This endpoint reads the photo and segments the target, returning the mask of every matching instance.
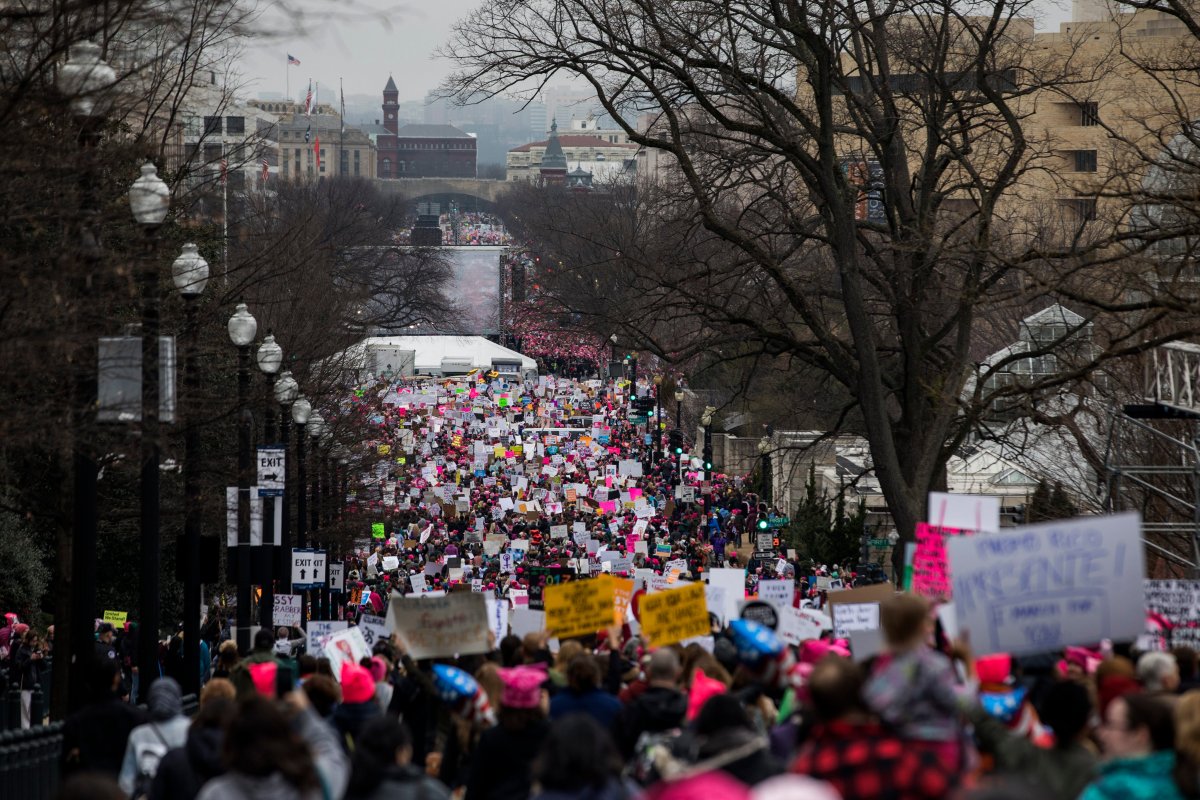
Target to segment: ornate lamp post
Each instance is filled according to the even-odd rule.
[[[237,580],[237,642],[240,653],[248,653],[250,649],[251,601],[251,576],[250,527],[251,521],[250,486],[254,479],[251,446],[253,418],[248,402],[250,383],[250,347],[257,333],[257,322],[244,303],[239,303],[227,325],[231,342],[238,348],[238,536],[236,552]]]

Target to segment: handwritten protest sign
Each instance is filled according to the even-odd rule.
[[[833,626],[832,621],[828,615],[817,609],[787,607],[781,610],[777,632],[788,645],[799,645],[807,640],[818,639],[823,631],[831,630]]]
[[[546,615],[546,628],[561,638],[565,638],[593,634],[613,624],[615,603],[613,582],[610,576],[601,576],[596,578],[546,586],[543,593],[544,608]]]
[[[760,580],[758,590],[759,599],[772,605],[779,609],[792,606],[794,594],[794,581],[787,579]]]
[[[349,624],[345,621],[321,621],[311,620],[306,624],[307,644],[307,653],[320,653],[331,636],[336,632],[346,629]]]
[[[388,628],[398,634],[412,657],[416,659],[484,653],[488,652],[488,621],[484,595],[467,591],[454,593],[441,597],[406,598],[396,593],[392,593],[387,619]]]
[[[274,595],[273,618],[275,626],[298,626],[302,625],[301,604],[301,596],[296,594],[278,594]]]
[[[1143,591],[1144,563],[1140,516],[1136,512],[1111,516],[1079,518],[1010,529],[985,536],[955,537],[946,542],[959,625],[968,631],[979,654],[1006,652],[1016,655],[1057,650],[1067,645],[1094,643],[1106,638],[1121,641],[1135,639],[1144,629]]]
[[[128,612],[120,611],[105,610],[103,614],[103,621],[116,625],[124,625],[127,619]]]
[[[639,605],[640,621],[643,633],[654,647],[666,646],[691,638],[711,633],[711,628],[703,584],[697,583],[680,588],[647,595],[641,598]]]
[[[834,635],[839,638],[846,638],[851,630],[874,630],[879,628],[879,603],[895,594],[895,589],[889,584],[885,583],[860,588],[829,593],[828,597],[833,623]]]
[[[359,617],[358,626],[362,633],[363,638],[368,647],[373,647],[376,642],[388,639],[390,634],[387,625],[386,619],[378,616],[364,614]]]
[[[953,528],[942,528],[924,523],[918,523],[916,527],[916,549],[913,561],[912,592],[930,598],[950,598],[952,591],[946,559],[945,542],[946,537],[961,535],[970,532]]]

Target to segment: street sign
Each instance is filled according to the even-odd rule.
[[[331,591],[344,592],[344,564],[341,563],[329,564],[328,570],[329,574],[329,582],[328,587]]]
[[[767,523],[769,528],[783,528],[790,524],[790,518],[786,516],[772,516],[768,518]]]
[[[753,551],[752,556],[755,560],[766,561],[773,561],[778,557],[776,553],[772,551]]]
[[[774,545],[774,536],[770,533],[756,533],[756,546],[759,551],[769,551],[773,549]]]
[[[282,496],[284,489],[285,463],[285,449],[280,446],[259,446],[257,450],[257,483],[260,497],[273,496]]]
[[[885,548],[889,546],[889,541],[885,538],[873,538],[869,540],[869,545],[874,548]]]
[[[301,590],[325,587],[326,569],[326,552],[322,550],[293,548],[292,553],[291,581],[293,590]]]

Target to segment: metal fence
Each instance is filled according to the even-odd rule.
[[[45,724],[45,700],[40,685],[35,685],[30,698],[30,718],[35,724],[22,730],[22,694],[15,682],[4,694],[0,707],[0,800],[11,798],[22,800],[50,800],[58,790],[62,769],[63,725],[61,721]],[[183,697],[184,714],[193,716],[199,706],[196,695],[187,695]]]

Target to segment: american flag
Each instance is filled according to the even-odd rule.
[[[287,63],[290,67],[291,65],[298,66],[301,64],[300,60],[296,58],[289,53],[287,56]]]
[[[310,80],[307,92],[304,107],[304,112],[306,116],[311,116],[313,101],[313,93],[312,84]]]
[[[228,177],[227,173],[228,165],[227,159],[222,158],[220,164],[220,179],[222,184],[227,183],[227,179]]]
[[[269,166],[267,158],[263,158],[261,162],[261,179],[263,183],[267,182],[269,175]]]

